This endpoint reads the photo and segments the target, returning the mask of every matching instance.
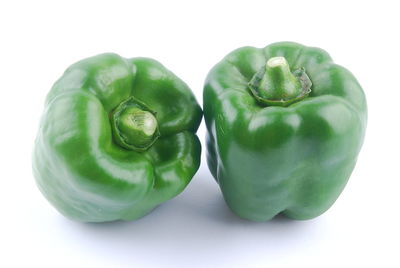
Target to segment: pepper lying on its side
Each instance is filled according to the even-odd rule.
[[[110,221],[119,219],[130,220],[144,216],[159,204],[174,197],[184,189],[199,167],[201,146],[195,133],[203,116],[201,109],[187,85],[158,62],[147,58],[124,59],[115,54],[103,54],[79,62],[71,66],[55,84],[47,97],[46,104],[35,146],[33,160],[33,169],[38,186],[46,198],[64,215],[75,220],[90,222]]]

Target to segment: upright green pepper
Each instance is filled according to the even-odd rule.
[[[144,216],[159,204],[174,197],[184,189],[199,167],[201,146],[195,133],[202,119],[202,112],[192,93],[186,84],[155,60],[144,58],[124,59],[115,54],[102,54],[79,62],[68,68],[64,74],[54,85],[47,97],[44,111],[35,145],[33,160],[33,170],[38,186],[46,198],[64,215],[75,220],[90,222],[110,221],[119,219],[132,220]]]
[[[235,50],[227,56],[210,71],[205,84],[204,93],[204,115],[208,131],[207,140],[207,160],[209,168],[220,187],[228,206],[239,216],[256,221],[267,221],[280,213],[294,219],[311,219],[325,212],[335,201],[343,189],[353,169],[364,138],[367,116],[367,107],[364,94],[358,82],[348,70],[333,63],[329,55],[321,49],[302,46],[295,43],[284,42],[270,45],[264,48],[245,47]]]

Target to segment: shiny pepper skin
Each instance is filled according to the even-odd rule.
[[[178,195],[188,184],[200,165],[201,145],[195,133],[202,119],[202,111],[191,91],[186,84],[157,61],[147,58],[139,58],[125,59],[115,54],[103,54],[80,61],[72,65],[53,86],[47,97],[44,111],[35,144],[33,159],[33,170],[38,186],[46,198],[65,216],[74,220],[88,222],[100,222],[118,220],[132,220],[144,216],[158,205]]]
[[[328,54],[320,49],[289,42],[270,44],[264,48],[244,47],[233,51],[220,61],[209,73],[204,86],[204,114],[208,132],[207,137],[207,160],[210,171],[219,185],[228,206],[239,216],[254,221],[266,221],[281,213],[291,218],[301,220],[314,218],[325,212],[336,200],[345,186],[353,170],[364,139],[367,119],[367,106],[365,96],[361,87],[354,76],[345,68],[334,63]],[[294,77],[301,77],[293,75],[303,71],[306,76],[299,82]]]

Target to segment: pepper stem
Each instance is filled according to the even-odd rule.
[[[268,60],[265,66],[264,66],[254,75],[249,84],[249,87],[253,95],[257,100],[260,103],[264,105],[281,106],[287,106],[304,98],[311,92],[311,86],[312,84],[309,78],[305,72],[304,68],[297,69],[292,74],[288,63],[284,57],[273,57]]]
[[[138,151],[145,151],[156,141],[159,136],[158,125],[155,115],[155,112],[151,111],[145,104],[133,98],[129,98],[129,99],[120,104],[114,111],[111,117],[114,141],[121,146],[127,149]]]

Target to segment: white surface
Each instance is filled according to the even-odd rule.
[[[0,267],[267,267],[399,267],[399,199],[400,76],[399,7],[395,6],[396,1],[372,1],[376,5],[363,1],[292,1],[209,1],[168,1],[1,1],[0,6],[0,80],[1,104],[0,155],[1,171],[0,194],[1,217],[0,224]],[[367,95],[369,107],[369,122],[365,144],[354,172],[343,194],[329,211],[315,220],[299,222],[280,218],[266,223],[254,223],[239,219],[227,209],[204,161],[193,181],[181,195],[160,207],[150,215],[135,222],[121,222],[102,224],[82,224],[69,221],[56,212],[37,191],[31,172],[31,152],[45,96],[52,84],[70,64],[80,59],[104,52],[116,52],[125,57],[146,56],[158,59],[190,85],[201,103],[202,84],[209,69],[231,50],[246,45],[261,47],[283,39],[323,48],[329,52],[336,62],[349,68],[361,83]],[[204,124],[198,131],[204,146]]]

